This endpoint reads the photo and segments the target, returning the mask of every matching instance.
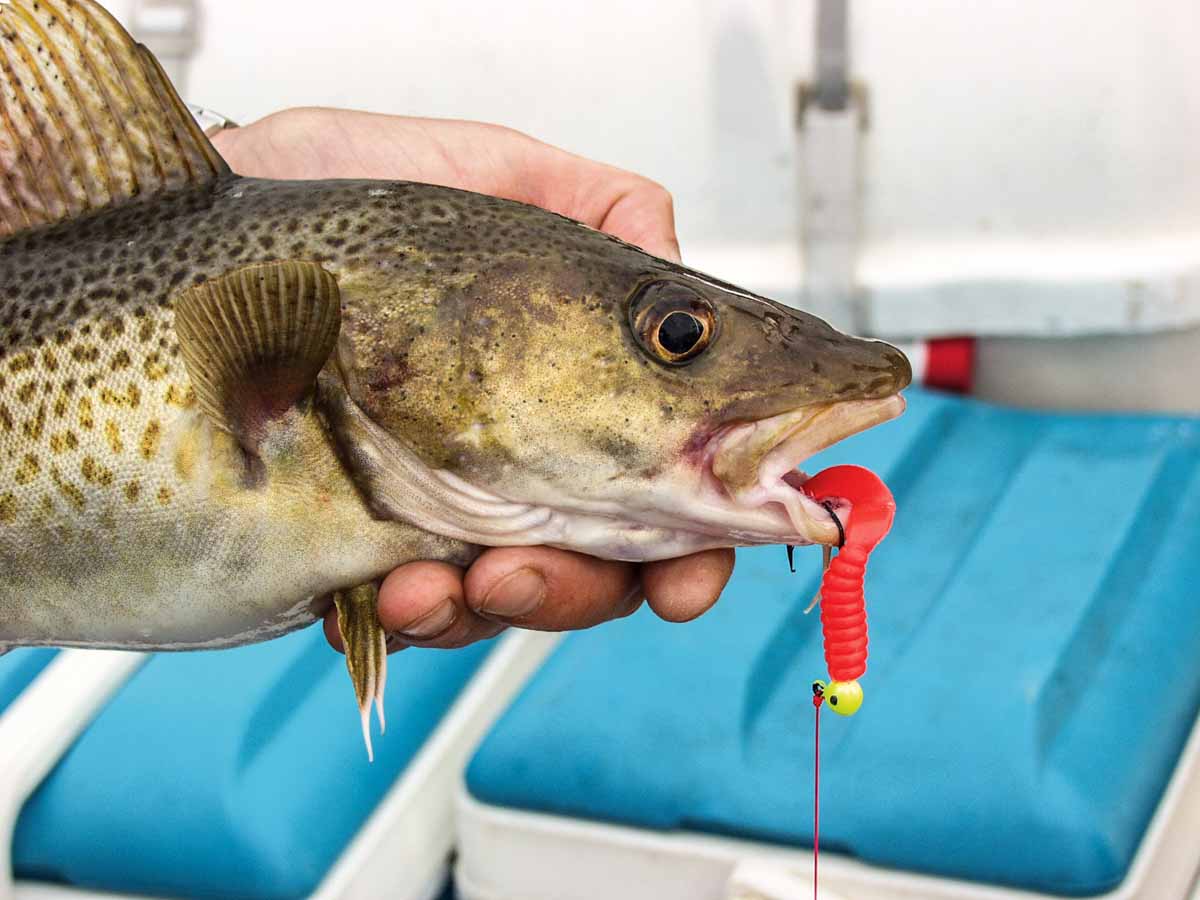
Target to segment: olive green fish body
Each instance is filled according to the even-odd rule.
[[[823,447],[901,413],[911,369],[895,347],[842,335],[828,324],[535,207],[432,185],[371,181],[284,182],[241,178],[231,173],[183,107],[155,60],[92,0],[0,1],[0,644],[180,649],[225,646],[266,639],[309,623],[335,605],[364,729],[386,681],[386,639],[375,611],[377,578],[415,558],[469,563],[483,546],[549,545],[618,560],[656,560],[716,547],[837,542],[838,520],[804,493],[797,465]]]
[[[297,444],[305,455],[302,466],[283,445],[267,479],[254,479],[235,441],[200,413],[175,332],[173,298],[180,289],[242,266],[280,257],[316,260],[335,273],[359,265],[366,248],[410,226],[427,237],[421,193],[440,189],[372,182],[293,183],[230,179],[212,191],[189,192],[9,239],[0,261],[0,642],[164,648],[219,645],[269,637],[313,621],[333,589],[373,578],[399,563],[416,558],[470,558],[464,545],[373,516],[340,463],[331,437],[302,416],[298,428],[280,428],[280,444]],[[427,252],[413,252],[411,262],[395,261],[393,276],[434,292],[439,275]]]

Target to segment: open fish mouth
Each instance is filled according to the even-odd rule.
[[[729,426],[712,436],[704,458],[710,485],[724,491],[735,512],[769,513],[778,532],[770,536],[779,542],[837,544],[840,531],[828,508],[810,499],[801,488],[809,477],[796,467],[816,453],[852,435],[899,416],[906,409],[903,397],[898,394],[882,399],[837,402],[801,408],[758,421]]]

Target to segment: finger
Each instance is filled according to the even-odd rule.
[[[714,549],[679,558],[644,564],[642,574],[642,582],[649,604],[656,614],[666,621],[685,622],[700,616],[714,605],[732,574],[735,556],[732,549]]]
[[[580,554],[543,547],[493,549],[487,551],[471,566],[464,583],[468,607],[489,620],[535,630],[556,631],[586,628],[631,613],[640,603],[642,597],[635,567],[630,564],[600,560]]]
[[[337,620],[336,610],[332,606],[326,614],[323,621],[323,629],[327,640],[333,648],[339,652],[344,653],[345,649],[344,642],[341,635]]]
[[[394,122],[399,129],[405,129],[406,119],[340,110],[312,108],[294,108],[275,113],[241,127],[221,130],[211,137],[212,143],[232,170],[241,176],[296,180],[336,177],[388,177],[388,172],[375,170],[376,162],[369,153],[372,143],[388,147],[390,134],[377,134],[382,122]],[[395,177],[412,177],[415,173],[402,171]]]
[[[655,255],[676,262],[681,262],[680,249],[676,238],[672,197],[666,189],[654,182],[636,178],[614,201],[598,225],[600,229],[638,246]]]
[[[386,631],[396,635],[404,642],[413,646],[447,648],[461,647],[494,636],[504,629],[496,623],[482,618],[465,605],[462,570],[449,564],[436,562],[416,562],[399,567],[386,577],[380,591],[379,616]]]
[[[511,129],[483,123],[379,115],[345,110],[298,108],[277,113],[241,128],[219,131],[212,140],[236,173],[244,175],[292,179],[350,177],[415,180],[467,189],[541,206],[605,231],[663,258],[680,261],[671,196],[661,185],[633,173],[581,157]]]
[[[379,620],[390,637],[389,649],[401,649],[406,646],[457,648],[494,636],[504,629],[496,623],[483,619],[466,607],[463,599],[462,570],[448,564],[433,562],[416,562],[399,567],[385,578],[379,592]],[[337,649],[343,649],[335,616],[326,616],[325,630],[331,644]]]
[[[671,195],[662,185],[636,174],[578,156],[527,137],[528,144],[520,166],[527,176],[520,181],[529,186],[527,195],[514,198],[550,209],[616,236],[655,255],[679,262],[681,257],[675,231],[673,203]]]

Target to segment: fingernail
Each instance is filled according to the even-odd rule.
[[[399,632],[403,636],[421,640],[429,640],[446,631],[453,623],[457,614],[457,606],[451,598],[447,598],[443,602]]]
[[[484,614],[504,619],[513,619],[531,614],[540,606],[545,597],[545,581],[538,572],[529,568],[521,568],[498,582],[484,597],[480,612]]]

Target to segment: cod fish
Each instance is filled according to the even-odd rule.
[[[0,648],[44,645],[165,651],[225,647],[269,639],[311,624],[336,603],[364,734],[385,682],[386,638],[376,616],[376,582],[395,565],[422,558],[469,564],[482,547],[543,544],[616,560],[655,560],[715,547],[837,542],[838,528],[829,511],[805,497],[797,464],[828,444],[900,414],[911,368],[902,353],[887,344],[847,337],[814,317],[662,259],[563,217],[522,204],[426,184],[358,180],[276,181],[237,177],[198,129],[153,56],[90,0],[0,1]]]

